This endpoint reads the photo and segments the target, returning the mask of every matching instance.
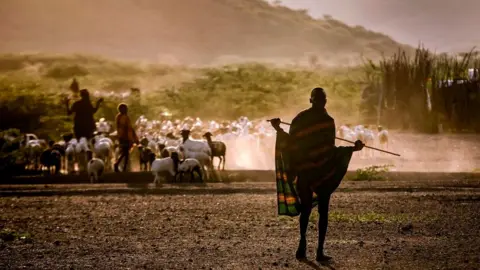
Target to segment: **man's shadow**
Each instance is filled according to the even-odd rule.
[[[335,268],[330,264],[334,263],[332,261],[324,262],[320,263],[320,265],[317,264],[313,261],[306,259],[302,260],[300,260],[298,261],[304,264],[305,264],[313,269],[320,270],[322,270],[326,268],[329,269],[334,270]]]

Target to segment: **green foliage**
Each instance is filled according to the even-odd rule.
[[[367,212],[355,214],[351,213],[347,213],[336,211],[331,211],[329,214],[329,221],[334,222],[362,223],[368,223],[372,222],[379,223],[398,223],[408,221],[410,221],[412,218],[404,214],[399,214],[393,215],[374,212]],[[313,224],[317,224],[319,218],[317,210],[312,212],[309,218],[309,222]],[[418,216],[415,220],[419,219]]]
[[[284,116],[309,107],[308,96],[312,87],[321,86],[325,88],[329,97],[328,108],[341,122],[343,114],[351,119],[357,116],[351,113],[358,107],[360,91],[353,78],[360,73],[361,69],[337,70],[330,70],[290,68],[282,68],[253,63],[212,68],[177,68],[158,65],[144,65],[133,63],[110,61],[99,58],[75,55],[68,56],[30,55],[0,55],[0,66],[10,67],[10,70],[0,71],[0,130],[16,128],[23,132],[33,132],[42,137],[52,139],[59,139],[61,134],[72,130],[72,117],[67,116],[64,101],[65,97],[74,95],[69,89],[72,78],[76,76],[81,88],[90,89],[92,102],[96,102],[95,91],[122,93],[133,87],[139,87],[142,95],[123,98],[116,96],[105,97],[105,101],[95,116],[97,119],[104,117],[108,120],[114,120],[119,102],[126,102],[130,107],[129,113],[133,119],[142,114],[155,119],[165,110],[172,112],[174,118],[182,118],[188,115],[214,119],[233,119],[243,115],[253,118],[262,118],[274,115]],[[31,66],[39,67],[32,72]]]
[[[20,143],[22,138],[18,129],[7,129],[9,130],[0,131],[0,175],[6,176],[5,175],[13,173],[17,170],[23,170],[24,166],[24,160],[25,154],[20,148]],[[6,138],[13,138],[13,140],[9,140]]]
[[[340,213],[342,212],[332,211],[329,216],[330,220],[334,222],[368,223],[370,222],[383,223],[398,223],[408,221],[412,219],[404,214],[392,215],[388,215],[380,213],[374,212],[367,212],[358,214]]]
[[[13,230],[7,229],[9,228],[5,228],[0,231],[0,239],[6,242],[10,242],[18,239],[23,241],[30,242],[31,242],[33,236],[28,233],[20,233]]]
[[[352,180],[357,181],[374,181],[387,180],[387,177],[383,174],[387,172],[388,172],[391,167],[393,167],[393,165],[373,165],[375,166],[370,166],[365,168],[361,168],[356,170],[356,173]]]
[[[385,122],[396,128],[406,129],[410,128],[417,131],[433,133],[438,132],[438,124],[451,127],[457,130],[463,129],[480,131],[480,126],[475,117],[480,111],[480,88],[476,81],[467,79],[468,68],[480,68],[480,58],[473,51],[457,56],[442,54],[438,55],[420,46],[412,57],[406,51],[400,50],[393,57],[385,58],[377,65],[370,61],[364,64],[364,70],[367,86],[364,90],[365,99],[361,102],[364,109],[363,119],[371,123],[373,118],[381,123]],[[448,80],[464,80],[464,83],[455,83],[451,86],[438,85]],[[458,108],[453,108],[454,103],[461,104]]]

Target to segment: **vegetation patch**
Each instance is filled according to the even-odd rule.
[[[6,242],[12,242],[10,241],[20,240],[28,242],[31,242],[32,240],[32,236],[28,233],[20,233],[10,229],[6,228],[5,228],[0,231],[0,239]]]
[[[390,168],[395,166],[393,165],[375,165],[364,168],[357,169],[355,174],[351,179],[351,180],[356,181],[381,181],[388,180],[388,177],[384,173],[389,172]]]
[[[405,214],[389,214],[373,212],[358,213],[358,214],[351,213],[347,213],[335,211],[331,211],[329,214],[329,221],[335,222],[366,223],[376,222],[383,223],[399,223],[404,222],[411,221],[411,217]],[[308,222],[316,224],[318,221],[319,216],[317,211],[313,211]]]
[[[325,88],[329,97],[328,109],[334,113],[337,121],[342,122],[342,115],[348,116],[350,120],[355,122],[356,115],[350,112],[359,106],[361,93],[359,86],[353,83],[353,78],[361,75],[361,69],[357,68],[339,71],[333,69],[283,68],[265,64],[252,63],[203,68],[167,67],[163,65],[148,65],[132,62],[121,62],[88,56],[52,56],[40,54],[30,55],[0,55],[0,64],[6,67],[0,70],[0,112],[2,118],[0,129],[16,128],[23,132],[32,132],[43,138],[58,139],[63,132],[72,131],[72,117],[67,116],[63,100],[67,97],[78,98],[68,87],[75,76],[81,88],[90,89],[92,103],[102,96],[106,100],[94,117],[114,120],[118,103],[124,102],[129,105],[129,112],[133,120],[142,114],[151,119],[158,119],[159,115],[166,110],[172,113],[172,117],[181,119],[187,116],[200,117],[204,119],[232,120],[242,116],[247,116],[251,119],[275,116],[285,117],[308,107],[308,94],[314,86],[321,86]],[[121,95],[129,92],[131,88],[140,88],[140,95]],[[31,69],[37,65],[39,69]]]

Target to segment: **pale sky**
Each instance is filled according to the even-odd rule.
[[[389,35],[400,42],[415,45],[421,40],[430,48],[441,50],[457,50],[466,47],[470,48],[474,45],[480,46],[480,0],[281,0],[286,6],[297,9],[307,9],[313,17],[323,17],[323,14],[328,14],[348,24],[355,25],[361,25],[368,29],[382,32]]]

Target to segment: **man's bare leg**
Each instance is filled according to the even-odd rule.
[[[319,212],[318,229],[318,243],[316,261],[321,262],[327,261],[332,258],[324,254],[324,244],[326,236],[328,225],[328,219],[329,207],[330,195],[319,195],[318,214]]]

